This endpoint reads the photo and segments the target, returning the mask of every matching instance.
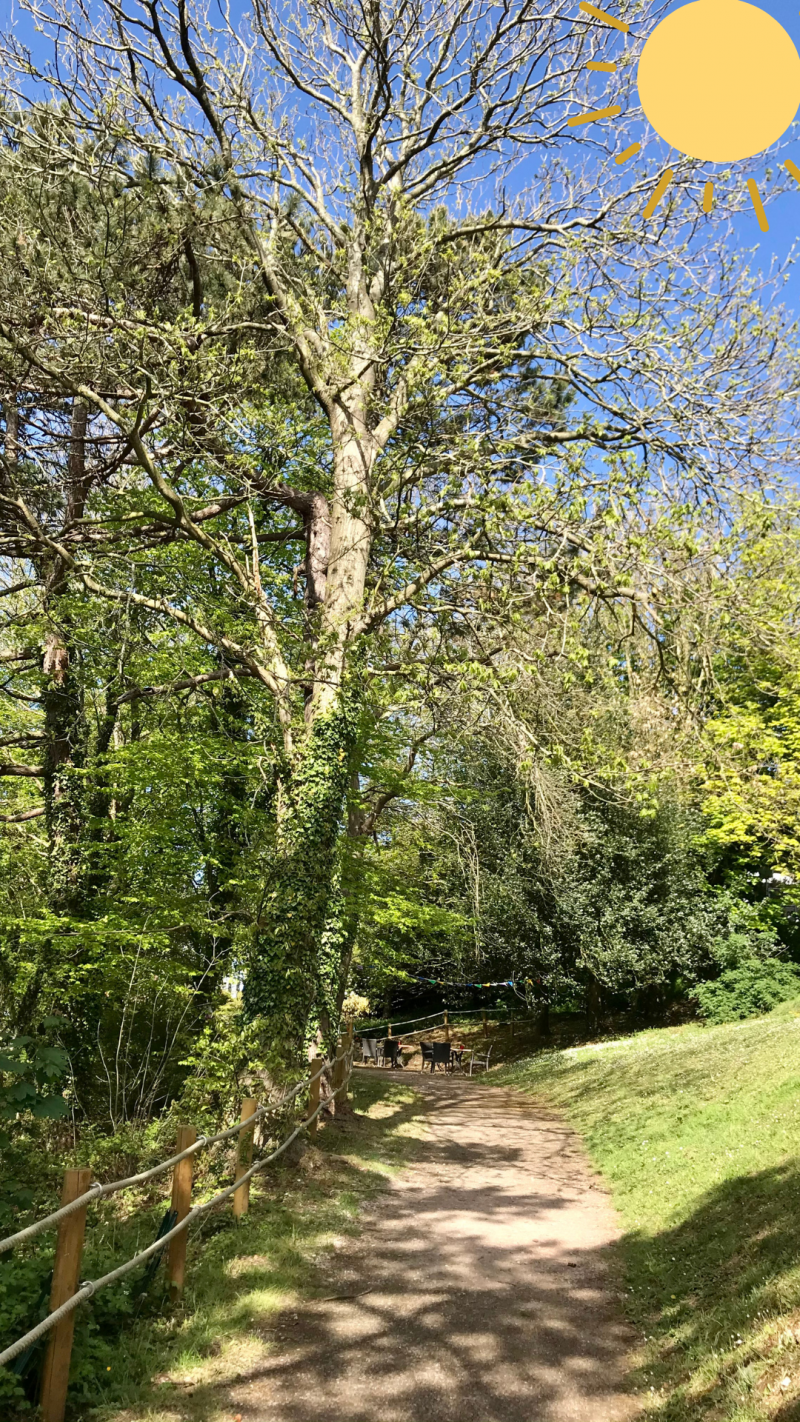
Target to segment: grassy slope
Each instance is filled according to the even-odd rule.
[[[622,1042],[548,1053],[504,1071],[503,1080],[543,1096],[563,1110],[582,1133],[591,1155],[610,1186],[627,1231],[621,1244],[632,1316],[646,1334],[640,1378],[654,1416],[665,1421],[753,1422],[766,1417],[784,1422],[800,1422],[800,1002],[796,1001],[763,1018],[720,1028],[688,1027],[649,1032]]]
[[[230,1422],[231,1408],[225,1401],[225,1384],[267,1359],[277,1315],[302,1299],[327,1292],[336,1254],[358,1230],[358,1207],[385,1187],[388,1178],[413,1153],[415,1140],[422,1132],[420,1106],[411,1088],[382,1074],[356,1073],[354,1116],[323,1129],[298,1166],[280,1165],[253,1183],[250,1215],[236,1228],[228,1213],[213,1216],[201,1239],[190,1240],[187,1288],[182,1307],[134,1322],[118,1342],[113,1363],[82,1398],[73,1389],[67,1415],[75,1422]]]

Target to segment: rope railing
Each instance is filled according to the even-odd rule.
[[[484,1013],[487,1019],[495,1017],[499,1018],[500,1012],[519,1020],[539,1014],[536,1008],[523,1012],[504,1005],[498,1008],[450,1009],[442,1009],[438,1012],[423,1018],[411,1019],[404,1022],[396,1022],[387,1018],[376,1024],[370,1024],[355,1028],[358,1036],[380,1035],[383,1028],[395,1034],[400,1033],[406,1037],[417,1036],[422,1032],[435,1030],[438,1025],[455,1026],[461,1018]],[[425,1027],[414,1028],[412,1032],[401,1030],[418,1022],[428,1023]]]
[[[378,1033],[380,1029],[391,1027],[394,1032],[419,1022],[432,1023],[433,1018],[441,1018],[446,1011],[449,1015],[451,1026],[455,1019],[483,1013],[496,1018],[500,1013],[513,1014],[522,1017],[531,1014],[524,1011],[518,1012],[516,1008],[504,1004],[499,1006],[469,1009],[441,1009],[437,1012],[423,1017],[398,1022],[387,1017],[378,1021],[357,1027],[357,1033],[363,1035]],[[537,1009],[532,1009],[534,1016]]]
[[[294,1099],[304,1087],[309,1085],[328,1068],[333,1064],[327,1058],[315,1074],[296,1084],[280,1102],[259,1106],[252,1117],[211,1137],[200,1136],[192,1145],[146,1171],[120,1180],[104,1183],[92,1182],[87,1190],[71,1202],[14,1234],[0,1241],[0,1255],[57,1224],[62,1220],[87,1204],[121,1190],[145,1183],[178,1164],[182,1160],[206,1148],[231,1138],[252,1126],[266,1115],[275,1113]]]
[[[232,1184],[209,1200],[192,1208],[182,1221],[132,1258],[100,1278],[86,1283],[62,1305],[51,1313],[39,1324],[0,1353],[0,1367],[10,1362],[77,1308],[84,1300],[88,1300],[98,1291],[128,1274],[156,1252],[163,1249],[176,1237],[186,1230],[193,1221],[232,1196],[243,1184],[281,1155],[330,1103],[323,1099],[312,1114],[298,1125],[296,1129],[268,1156],[258,1161]],[[254,1117],[250,1117],[243,1125],[248,1127],[253,1123]],[[87,1202],[84,1194],[81,1203]]]
[[[86,1171],[68,1170],[64,1180],[79,1180],[83,1188],[57,1210],[1,1241],[0,1254],[57,1225],[59,1232],[54,1269],[50,1311],[46,1318],[0,1352],[0,1367],[12,1362],[52,1330],[45,1364],[40,1405],[44,1420],[63,1418],[72,1341],[71,1313],[97,1292],[129,1274],[147,1260],[169,1248],[171,1290],[182,1288],[186,1233],[193,1222],[233,1197],[236,1217],[247,1212],[250,1180],[284,1153],[305,1130],[314,1133],[319,1115],[334,1102],[345,1107],[353,1062],[352,1028],[345,1047],[341,1038],[333,1063],[329,1058],[313,1064],[318,1068],[293,1086],[280,1100],[257,1105],[252,1099],[244,1102],[241,1122],[210,1137],[201,1136],[168,1159],[136,1175],[105,1183],[95,1182],[85,1187]],[[151,1244],[100,1278],[79,1284],[79,1273],[88,1204],[118,1191],[146,1182],[173,1168],[172,1225]],[[191,1207],[192,1158],[203,1149],[253,1130],[257,1122],[289,1105],[307,1086],[311,1092],[306,1117],[268,1154],[251,1165],[252,1137],[245,1156],[246,1169],[241,1169],[242,1147],[238,1147],[234,1182],[208,1199]],[[321,1078],[333,1066],[332,1094],[322,1097]],[[180,1128],[178,1144],[190,1133],[191,1128]],[[70,1220],[80,1210],[84,1217]],[[73,1271],[65,1287],[65,1274]],[[64,1330],[58,1325],[69,1319]]]
[[[429,1021],[433,1018],[441,1016],[443,1010],[439,1010],[438,1012],[414,1019],[410,1019],[396,1024],[393,1020],[390,1024],[388,1017],[375,1023],[370,1023],[357,1029],[359,1033],[366,1033],[384,1026],[389,1026],[401,1028],[412,1025],[417,1022]]]

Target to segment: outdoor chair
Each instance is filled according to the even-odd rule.
[[[362,1037],[361,1041],[362,1059],[362,1064],[366,1064],[369,1061],[374,1061],[377,1065],[380,1052],[380,1044],[378,1039],[372,1038]]]
[[[402,1058],[398,1061],[399,1044],[397,1039],[393,1038],[386,1038],[383,1043],[382,1052],[384,1064],[388,1061],[392,1069],[402,1064]]]
[[[470,1077],[475,1067],[488,1071],[489,1067],[489,1062],[492,1050],[492,1045],[490,1045],[485,1052],[480,1052],[473,1051],[470,1058],[469,1069]]]
[[[420,1044],[422,1059],[422,1069],[424,1070],[426,1063],[432,1063],[433,1059],[433,1043],[422,1041]]]
[[[433,1073],[437,1066],[441,1065],[446,1070],[451,1067],[451,1048],[449,1043],[433,1042],[432,1047],[431,1072]]]

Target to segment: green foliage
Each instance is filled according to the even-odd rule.
[[[235,1119],[242,1098],[249,1094],[249,1089],[260,1070],[266,1068],[269,1054],[269,1039],[260,1020],[246,1018],[240,1002],[228,1000],[218,1005],[193,1042],[181,1065],[190,1069],[175,1106],[175,1113],[206,1127],[221,1120]]]
[[[345,995],[342,1005],[342,1018],[365,1019],[370,1015],[370,1000],[365,996],[352,990]]]
[[[11,1342],[44,1318],[49,1310],[49,1285],[54,1251],[46,1246],[35,1254],[21,1257],[8,1253],[0,1257],[0,1339]],[[29,1358],[22,1357],[17,1365],[18,1371],[12,1367],[0,1368],[0,1406],[24,1405],[25,1391],[23,1381],[24,1371],[35,1368],[41,1357],[41,1347]]]
[[[755,518],[743,519],[737,531],[742,548],[718,613],[727,644],[726,655],[716,658],[714,695],[708,707],[696,765],[695,793],[702,808],[706,839],[730,879],[747,875],[767,878],[776,872],[793,877],[800,873],[800,672],[798,657],[796,588],[800,567],[797,518],[792,504],[778,503]]]
[[[644,814],[635,776],[609,754],[627,732],[624,701],[604,729],[607,749],[601,747],[596,717],[591,747],[562,755],[564,722],[545,748],[550,763],[534,767],[540,783],[532,793],[529,765],[518,765],[490,722],[476,735],[463,738],[458,727],[440,746],[436,763],[387,818],[383,843],[369,856],[364,908],[355,961],[360,978],[374,995],[399,986],[405,973],[451,978],[531,980],[533,998],[555,1004],[582,998],[595,982],[611,1000],[637,1005],[641,994],[673,992],[679,980],[692,981],[715,966],[714,945],[728,933],[732,904],[709,886],[703,854],[696,846],[697,820],[669,782],[649,789]],[[540,707],[519,708],[533,719]],[[592,761],[592,784],[584,783]]]
[[[688,995],[697,1005],[700,1015],[711,1024],[727,1023],[766,1013],[779,1004],[800,996],[800,968],[781,961],[752,958],[743,960],[734,967],[723,972],[718,979],[696,985]]]
[[[7,1039],[0,1038],[0,1121],[15,1122],[29,1114],[35,1119],[59,1119],[67,1113],[68,1105],[62,1094],[55,1089],[67,1074],[68,1054],[62,1047],[49,1043],[41,1037],[24,1034]],[[43,1020],[42,1029],[47,1032],[63,1025],[63,1018],[48,1017]],[[0,1148],[9,1144],[9,1138],[6,1133],[0,1131]]]

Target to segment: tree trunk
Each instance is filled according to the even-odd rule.
[[[586,1012],[586,1019],[587,1031],[592,1032],[596,1031],[599,1025],[600,1011],[600,986],[595,976],[590,976],[587,987]]]
[[[85,868],[82,841],[85,818],[83,771],[86,762],[87,732],[80,681],[65,635],[53,632],[47,639],[43,663],[45,682],[43,697],[45,717],[44,789],[45,811],[49,842],[49,899],[53,912],[75,915],[82,906]]]
[[[45,585],[45,608],[52,627],[46,638],[43,657],[45,736],[43,771],[45,812],[49,841],[49,897],[52,910],[72,916],[82,910],[86,888],[86,866],[82,843],[86,821],[84,770],[87,760],[88,730],[84,713],[83,690],[70,637],[69,619],[64,600],[69,587],[63,560],[58,555],[39,570]],[[66,493],[66,512],[69,523],[83,516],[87,490],[85,450],[88,411],[82,402],[74,401],[68,453],[68,475]]]
[[[541,1005],[537,1024],[538,1035],[543,1038],[550,1038],[551,1034],[550,1013],[550,1006],[549,1001],[545,1000]]]
[[[347,946],[346,907],[342,898],[340,838],[348,781],[352,772],[361,701],[358,653],[354,648],[357,621],[362,612],[372,543],[371,473],[381,448],[368,422],[376,365],[369,349],[353,350],[352,382],[346,382],[328,408],[333,459],[333,489],[329,505],[310,504],[306,527],[307,579],[311,586],[310,611],[319,613],[318,632],[308,669],[312,679],[305,707],[305,737],[300,749],[290,752],[279,813],[277,862],[265,888],[245,991],[247,1015],[260,1017],[277,1064],[301,1058],[312,1025],[330,1038],[336,1026],[336,1003]],[[351,251],[352,271],[348,289],[354,315],[368,326],[375,316],[365,290],[363,269],[357,242]]]
[[[245,990],[245,1004],[249,1017],[259,1017],[277,1064],[296,1062],[322,1018],[333,1019],[340,964],[340,941],[330,924],[331,905],[338,887],[340,840],[343,812],[360,710],[360,691],[352,672],[324,712],[315,716],[282,791],[284,803],[280,811],[276,862],[264,891]]]

